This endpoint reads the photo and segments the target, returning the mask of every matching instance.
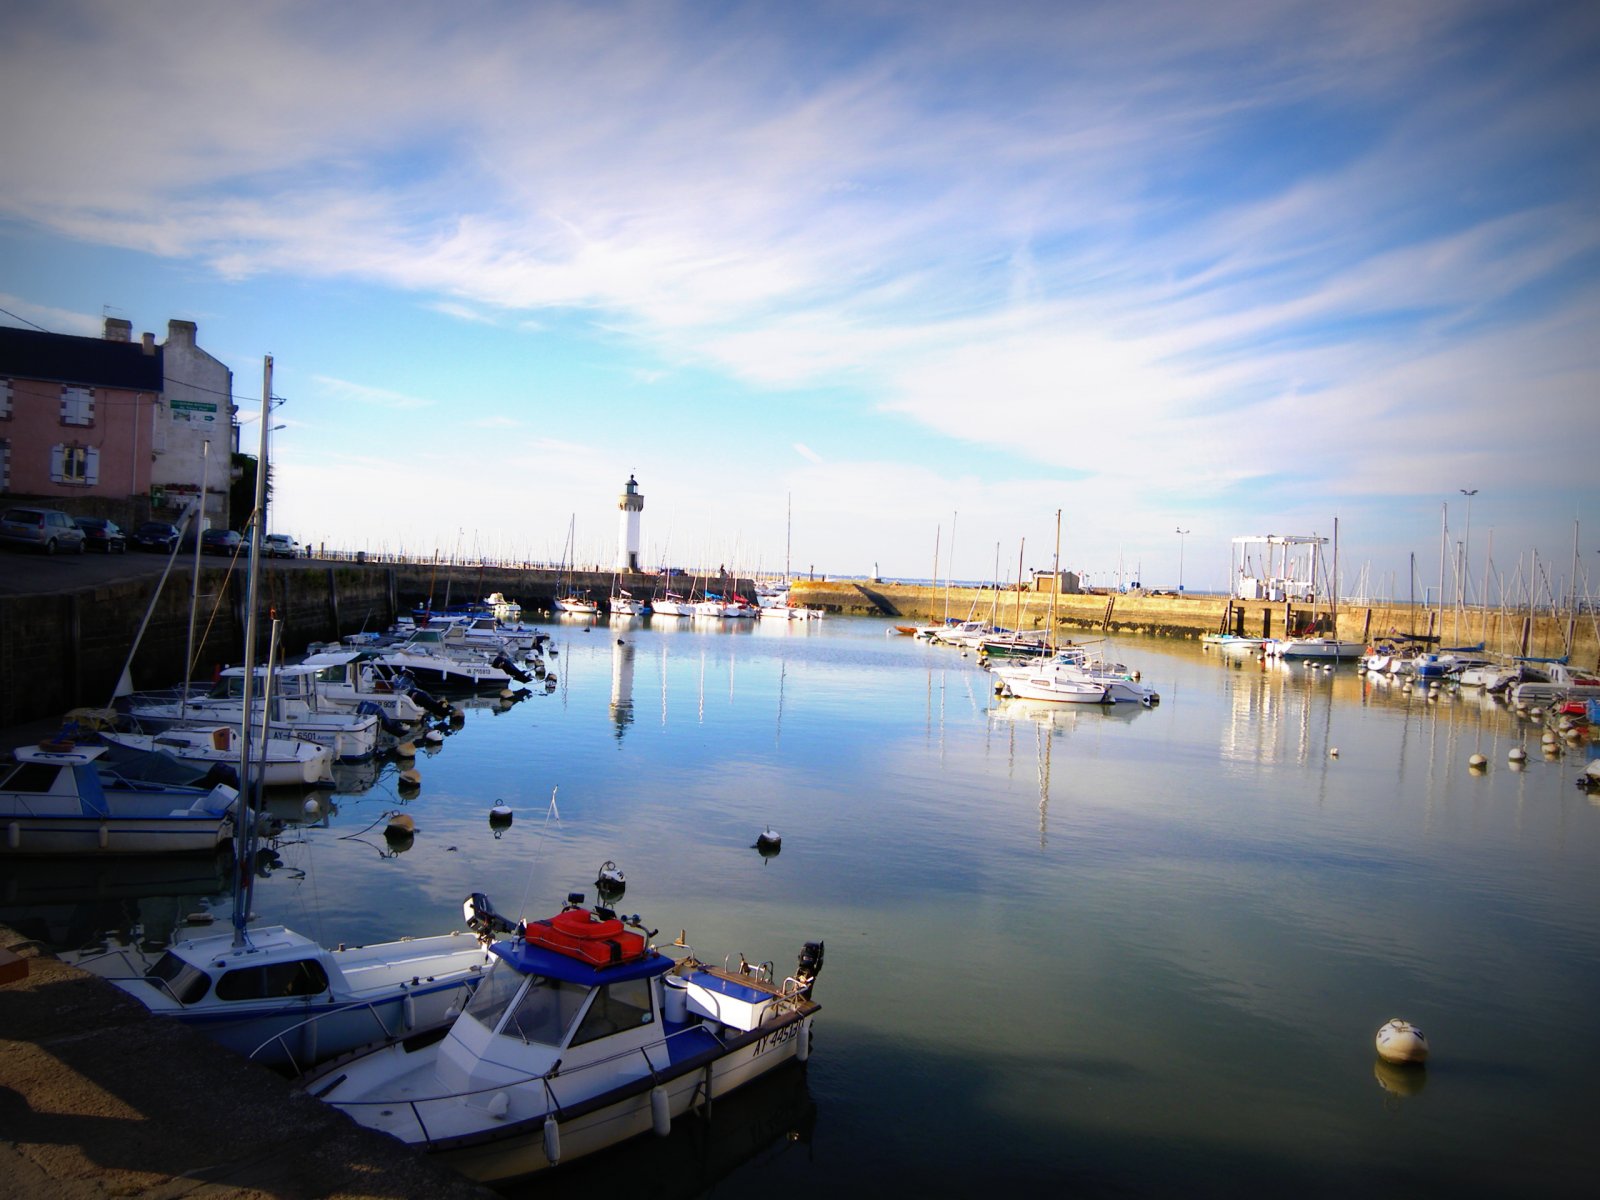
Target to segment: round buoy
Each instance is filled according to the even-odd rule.
[[[408,739],[397,744],[395,748],[395,752],[397,756],[403,759],[411,759],[415,757],[417,752],[417,748],[414,742]]]
[[[510,825],[513,820],[513,810],[501,802],[492,807],[489,813],[489,822],[492,827],[502,827]]]
[[[511,699],[515,694],[510,688],[502,688],[499,696],[503,699]]]
[[[1328,752],[1330,758],[1338,758],[1340,753],[1339,749],[1336,747],[1331,747]]]
[[[626,891],[626,880],[623,871],[612,861],[607,859],[598,870],[595,885],[597,892],[603,900],[612,901],[620,898]]]
[[[1487,764],[1487,757],[1481,753],[1473,753],[1469,759],[1469,767],[1474,770],[1480,771],[1486,768]]]
[[[1548,746],[1554,745],[1558,739],[1553,731],[1546,731],[1541,736],[1541,743]]]
[[[444,741],[445,736],[440,730],[432,729],[425,734],[424,741],[431,745],[439,745]]]
[[[402,787],[420,788],[422,780],[421,773],[414,768],[410,768],[399,772],[399,782]]]
[[[415,820],[408,814],[396,813],[390,815],[385,831],[386,835],[391,834],[415,834]]]
[[[1394,1018],[1383,1025],[1376,1034],[1375,1043],[1378,1054],[1385,1062],[1419,1064],[1425,1062],[1430,1054],[1426,1038],[1421,1029],[1402,1019]]]
[[[320,802],[314,797],[308,797],[305,801],[303,807],[303,811],[306,816],[314,819],[320,814],[321,810]]]
[[[464,711],[459,707],[453,707],[449,717],[449,720],[452,725],[462,725],[465,721]]]

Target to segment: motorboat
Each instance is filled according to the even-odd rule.
[[[481,936],[467,931],[361,946],[326,948],[280,925],[205,933],[171,942],[163,949],[145,950],[139,944],[118,942],[63,954],[62,959],[113,983],[158,1016],[191,1026],[237,1053],[267,1065],[301,1072],[342,1053],[434,1031],[454,1020],[494,961]]]
[[[1022,699],[1063,703],[1112,704],[1107,684],[1086,679],[1072,667],[1051,661],[1043,660],[1021,666],[996,670],[996,689],[999,694]]]
[[[194,727],[172,727],[154,734],[105,730],[98,735],[106,742],[131,749],[164,751],[183,761],[200,764],[202,768],[216,765],[232,768],[238,763],[237,730],[229,724]],[[252,774],[250,782],[260,781],[267,786],[333,786],[332,770],[333,750],[328,747],[305,739],[293,737],[270,737],[253,749],[251,761]]]
[[[1513,705],[1525,707],[1560,700],[1600,697],[1600,676],[1572,669],[1565,660],[1519,658],[1520,680],[1507,688],[1506,696]]]
[[[14,766],[0,768],[0,854],[171,854],[212,852],[232,835],[239,791],[223,782],[203,788],[137,780],[100,761],[106,754],[106,747],[48,742],[14,749]]]
[[[598,602],[590,598],[573,594],[574,595],[558,596],[554,602],[556,610],[564,614],[593,616],[598,614],[599,608]]]
[[[319,669],[300,665],[273,667],[269,736],[303,738],[331,748],[339,761],[363,761],[378,751],[382,712],[374,706],[368,711],[341,711],[319,694],[314,681]],[[222,722],[238,727],[244,718],[245,672],[243,666],[223,669],[209,693],[152,698],[130,704],[129,714],[143,729]],[[265,685],[268,669],[256,667],[252,681],[251,720],[259,721],[268,701]]]
[[[487,653],[478,648],[466,645],[460,635],[452,640],[449,628],[425,628],[417,630],[402,642],[378,651],[375,661],[404,672],[429,686],[504,689],[514,682],[528,682],[533,676],[518,668],[505,653]]]
[[[390,664],[379,662],[371,651],[326,647],[307,654],[299,665],[316,669],[312,684],[327,705],[348,711],[358,710],[363,703],[374,705],[390,720],[410,724],[422,721],[428,714],[439,715],[438,706],[426,693],[420,693],[411,674]]]
[[[623,918],[600,904],[587,910],[576,893],[550,918],[512,923],[494,913],[481,895],[469,900],[469,925],[482,931],[509,934],[489,946],[497,960],[445,1037],[429,1044],[401,1043],[326,1064],[302,1080],[304,1090],[365,1125],[427,1152],[471,1179],[492,1184],[513,1180],[653,1131],[665,1135],[673,1121],[794,1060],[809,1059],[813,1021],[820,1008],[811,995],[823,958],[823,944],[806,942],[793,975],[778,981],[769,963],[715,966],[699,959],[683,937],[659,947],[637,916]]]
[[[1227,634],[1218,636],[1211,644],[1221,654],[1231,657],[1259,657],[1262,653],[1266,639]]]

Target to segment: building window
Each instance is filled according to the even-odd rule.
[[[10,483],[9,477],[10,443],[8,439],[0,439],[0,492],[9,491]]]
[[[94,403],[93,388],[63,386],[61,393],[60,419],[62,424],[80,426],[92,426],[94,422]]]
[[[0,420],[9,419],[12,414],[12,381],[8,378],[0,378]]]
[[[58,444],[52,448],[51,482],[80,486],[92,486],[98,483],[98,467],[99,449],[92,447]]]

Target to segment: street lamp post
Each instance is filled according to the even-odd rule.
[[[1184,591],[1183,578],[1184,538],[1191,530],[1178,527],[1176,531],[1180,538],[1180,567],[1178,585],[1178,591],[1181,595]]]
[[[1467,510],[1463,543],[1460,591],[1463,603],[1467,602],[1467,586],[1470,546],[1470,526],[1472,499],[1477,493],[1479,489],[1458,489],[1467,499]]]

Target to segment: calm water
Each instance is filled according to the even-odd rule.
[[[1191,645],[1123,639],[1112,646],[1164,699],[1156,710],[1050,709],[996,701],[973,659],[886,632],[881,621],[835,619],[708,630],[691,624],[557,627],[556,692],[469,711],[466,725],[418,763],[423,788],[402,805],[392,767],[352,772],[325,823],[288,835],[256,898],[257,914],[334,943],[459,928],[462,896],[480,889],[506,914],[545,915],[611,858],[629,875],[624,907],[713,961],[741,951],[787,972],[805,939],[827,941],[812,1063],[717,1109],[711,1141],[693,1127],[541,1182],[531,1195],[573,1195],[648,1177],[653,1194],[730,1194],[750,1186],[855,1194],[870,1182],[955,1197],[1038,1183],[1069,1194],[1558,1195],[1591,1183],[1600,963],[1600,811],[1573,785],[1583,752],[1547,763],[1510,713],[1466,695],[1440,704],[1364,683],[1355,671],[1229,665]],[[1372,1035],[1393,1015],[1419,1023],[1434,1049],[1425,1074],[1378,1067]],[[147,928],[225,899],[202,877],[172,888],[184,896],[137,902]],[[66,937],[118,918],[134,901],[35,910]],[[73,898],[58,873],[7,880],[10,920],[32,901]],[[386,857],[381,816],[404,806],[420,830],[409,851]],[[751,846],[767,824],[784,836],[782,854],[765,860]],[[486,818],[497,800],[515,808],[515,824],[497,839]],[[1510,770],[1505,752],[1525,740],[1534,750],[1525,770]],[[1467,769],[1474,750],[1489,756],[1486,774]]]

